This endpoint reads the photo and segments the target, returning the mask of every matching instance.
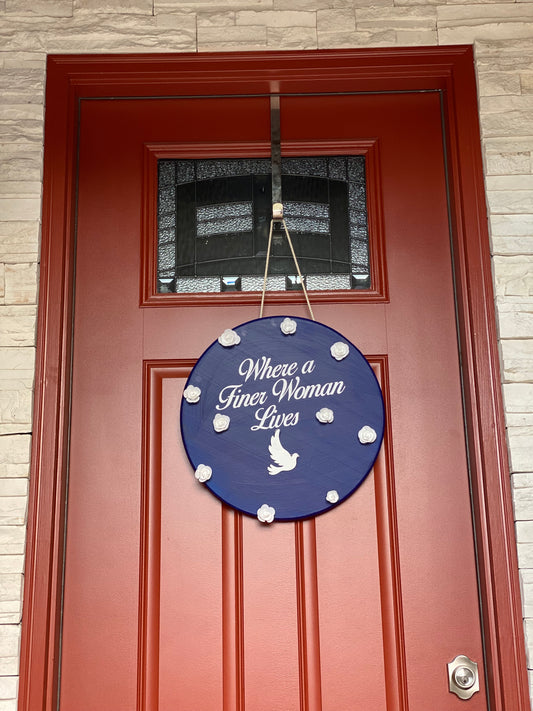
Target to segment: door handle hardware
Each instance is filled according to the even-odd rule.
[[[450,692],[455,694],[460,698],[464,700],[470,699],[474,693],[479,692],[479,680],[478,667],[477,663],[471,660],[467,656],[459,655],[447,665],[448,669],[449,688]]]

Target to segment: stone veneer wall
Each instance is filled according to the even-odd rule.
[[[31,420],[39,246],[45,68],[46,53],[66,53],[297,49],[474,43],[479,87],[479,99],[502,360],[502,370],[510,455],[529,668],[533,668],[533,124],[533,2],[505,2],[421,0],[137,0],[0,0],[0,537],[0,711],[14,711],[16,706]]]

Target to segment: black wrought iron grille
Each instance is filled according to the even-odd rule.
[[[231,290],[257,291],[262,287],[272,207],[270,159],[227,159],[210,160],[182,159],[160,160],[158,166],[158,292],[213,292]],[[370,288],[365,165],[364,156],[289,157],[282,160],[282,189],[285,220],[308,288],[312,290]],[[282,229],[274,231],[269,270],[268,288],[272,290],[299,288],[293,260]]]

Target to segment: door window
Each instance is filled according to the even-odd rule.
[[[219,158],[215,159],[162,159],[158,161],[157,240],[157,293],[210,293],[224,291],[259,291],[262,287],[272,207],[271,164],[268,158]],[[285,218],[308,290],[336,290],[367,289],[371,288],[366,177],[366,160],[364,155],[290,157],[282,159],[282,189]],[[284,231],[274,230],[269,274],[268,289],[274,291],[301,289]]]

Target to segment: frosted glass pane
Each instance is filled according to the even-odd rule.
[[[242,291],[262,291],[263,287],[263,276],[244,276],[242,279]],[[269,275],[267,283],[267,290],[272,291],[285,291],[285,276]]]
[[[196,236],[206,237],[228,233],[249,232],[253,230],[253,205],[250,201],[245,203],[230,203],[218,205],[209,205],[201,207],[197,207],[196,214],[197,225]]]
[[[176,292],[181,293],[196,293],[200,292],[215,293],[220,291],[220,279],[215,277],[194,277],[190,278],[184,277],[176,279]]]
[[[199,160],[195,161],[197,173],[197,180],[203,180],[224,177],[231,177],[243,175],[266,174],[270,172],[270,159],[218,159],[216,160]]]
[[[332,290],[345,290],[351,288],[351,277],[347,274],[314,274],[306,277],[306,288],[311,291]]]

